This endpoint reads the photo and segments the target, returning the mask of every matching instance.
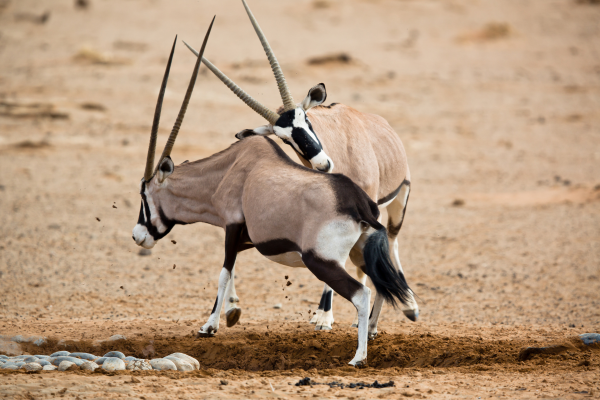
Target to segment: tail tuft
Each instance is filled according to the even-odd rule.
[[[386,301],[390,303],[395,307],[398,306],[396,300],[406,304],[410,297],[410,290],[402,272],[396,269],[391,260],[389,254],[389,246],[386,229],[382,227],[368,237],[363,252],[366,267],[366,273],[370,278],[374,285],[377,292],[383,296]]]

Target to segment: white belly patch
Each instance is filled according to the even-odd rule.
[[[288,252],[277,255],[269,256],[264,256],[270,260],[280,264],[292,267],[300,268],[301,267],[306,267],[303,263],[300,252]]]

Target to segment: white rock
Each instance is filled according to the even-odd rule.
[[[59,351],[50,355],[50,357],[52,357],[67,356],[71,353],[67,351]]]
[[[178,371],[186,372],[194,370],[194,366],[188,362],[180,358],[172,356],[168,356],[164,357],[164,359],[172,361],[176,366]]]
[[[112,336],[107,340],[109,341],[126,340],[126,337],[123,335],[117,334]]]
[[[274,305],[273,308],[276,309],[280,309],[282,308],[282,304],[280,303],[278,303]]]
[[[46,371],[50,371],[55,370],[58,368],[55,366],[50,364],[48,365],[44,365],[42,369]]]
[[[65,371],[70,367],[76,364],[70,361],[66,361],[66,360],[59,363],[58,370],[61,371]]]
[[[27,363],[22,366],[21,369],[23,369],[27,371],[38,371],[42,370],[43,367],[39,364],[34,362],[30,362],[32,363]]]
[[[93,372],[98,368],[100,367],[99,365],[92,361],[87,361],[82,364],[81,364],[80,368],[83,370],[87,370]]]
[[[103,363],[101,368],[107,371],[114,371],[125,370],[126,367],[124,362],[122,359],[115,357],[107,357]]]
[[[161,359],[156,359],[150,360],[150,363],[153,369],[161,371],[170,370],[177,370],[177,368],[173,361],[166,359]]]
[[[186,361],[194,366],[196,370],[200,370],[200,364],[198,360],[190,356],[183,353],[174,353],[170,355],[170,356],[179,358],[185,361]]]
[[[116,351],[111,351],[107,353],[102,357],[110,358],[108,357],[115,357],[120,359],[124,359],[125,357],[125,356],[122,352]]]
[[[0,366],[0,369],[4,369],[15,370],[19,369],[19,366],[13,363],[5,363],[4,365]]]
[[[126,369],[132,371],[147,370],[151,370],[153,369],[151,363],[146,360],[131,360],[133,361],[129,361],[126,367]]]

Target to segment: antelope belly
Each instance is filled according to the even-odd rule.
[[[270,260],[280,264],[292,267],[305,267],[305,266],[301,258],[300,252],[292,251],[293,252],[288,252],[276,255],[264,256]]]

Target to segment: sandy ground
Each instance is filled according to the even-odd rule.
[[[260,45],[239,1],[91,0],[89,8],[76,8],[73,1],[0,0],[0,335],[45,335],[46,345],[3,346],[1,352],[49,353],[63,348],[100,352],[109,349],[151,358],[179,350],[198,358],[204,369],[190,374],[0,373],[0,395],[9,398],[298,398],[302,397],[341,398],[583,398],[600,396],[598,349],[582,348],[573,337],[600,328],[600,6],[572,0],[419,0],[348,0],[250,1],[251,6],[275,50],[294,95],[299,100],[316,82],[327,84],[328,100],[385,116],[406,145],[412,176],[412,192],[400,243],[401,259],[409,282],[419,297],[421,317],[417,324],[385,306],[379,327],[381,336],[369,345],[369,368],[358,370],[345,366],[354,354],[353,306],[334,296],[335,326],[332,332],[313,332],[307,321],[316,308],[322,286],[308,271],[278,266],[251,250],[238,256],[237,287],[243,313],[240,324],[227,330],[224,323],[215,339],[193,338],[212,308],[223,255],[223,231],[207,225],[178,226],[145,257],[130,238],[138,213],[138,182],[142,176],[153,110],[168,52],[175,34],[198,48],[212,15],[218,15],[205,56],[265,104],[275,109],[281,101]],[[238,131],[264,123],[204,68],[172,156],[176,163],[207,156],[228,146]],[[181,102],[195,59],[179,43],[165,100],[159,144],[164,142]],[[396,382],[394,389],[331,389],[327,386],[299,387],[291,385],[307,375],[318,382]],[[563,353],[519,359],[522,348],[552,344],[565,345]],[[125,334],[127,341],[97,342],[115,334]],[[341,54],[349,55],[315,64],[310,59]]]

